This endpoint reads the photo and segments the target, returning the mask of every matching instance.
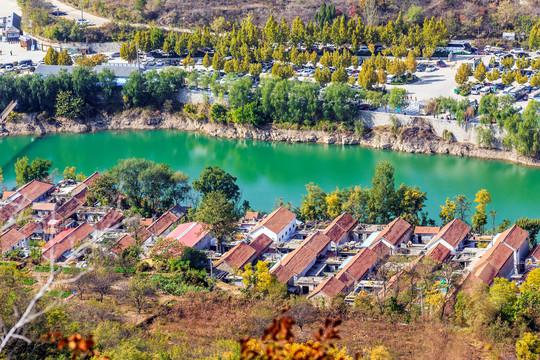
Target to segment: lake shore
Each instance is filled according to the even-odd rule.
[[[331,132],[316,130],[296,130],[279,128],[273,125],[258,128],[233,124],[220,124],[197,120],[183,114],[168,114],[157,111],[133,111],[126,111],[120,116],[108,116],[100,115],[84,121],[76,121],[68,119],[49,119],[41,121],[34,115],[24,115],[5,123],[0,129],[0,137],[28,135],[43,135],[61,133],[79,133],[118,130],[144,130],[165,129],[200,132],[209,136],[236,139],[247,139],[274,142],[311,143],[338,145],[357,145],[375,149],[380,149],[422,154],[441,154],[490,160],[505,161],[528,166],[540,167],[540,160],[524,156],[512,151],[482,148],[475,144],[446,141],[437,136],[429,124],[419,118],[414,120],[409,124],[393,130],[388,126],[380,126],[367,130],[363,136],[359,136],[352,132],[337,131]]]

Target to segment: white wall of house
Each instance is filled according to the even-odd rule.
[[[263,225],[252,233],[252,238],[254,239],[258,237],[259,235],[264,234],[274,241],[279,242],[286,241],[293,237],[296,231],[296,219],[293,219],[290,223],[285,226],[283,230],[278,234],[275,233]]]

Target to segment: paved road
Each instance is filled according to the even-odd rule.
[[[69,5],[63,3],[57,0],[49,0],[48,3],[51,7],[51,9],[58,9],[67,13],[68,14],[63,17],[74,20],[81,18],[81,14],[80,9],[76,9]],[[17,3],[17,0],[2,0],[2,8],[0,11],[0,15],[5,14],[6,15],[15,12],[20,15],[23,13]],[[84,14],[84,18],[87,19],[97,26],[100,26],[111,21],[105,18],[90,14],[85,12]]]
[[[67,15],[63,17],[75,20],[81,18],[81,13],[80,9],[76,9],[69,5],[63,3],[57,0],[49,0],[48,3],[50,3],[54,9],[58,9],[67,13]],[[97,26],[101,26],[111,21],[106,18],[101,17],[91,14],[87,12],[84,12],[83,16],[90,21]],[[9,1],[14,1],[12,0],[6,0]]]

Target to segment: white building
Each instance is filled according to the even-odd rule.
[[[293,237],[296,231],[296,215],[284,207],[280,207],[267,216],[251,230],[250,234],[252,238],[256,238],[263,233],[275,242],[286,241]]]

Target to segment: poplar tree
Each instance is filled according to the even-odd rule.
[[[487,69],[483,63],[484,62],[480,62],[480,63],[476,68],[473,75],[475,79],[479,82],[483,82],[486,78]]]

